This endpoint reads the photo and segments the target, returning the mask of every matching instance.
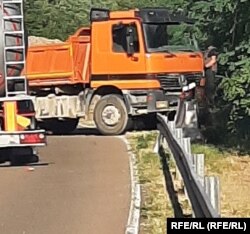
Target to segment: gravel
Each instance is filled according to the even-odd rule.
[[[29,45],[30,46],[39,45],[54,44],[58,43],[62,43],[62,41],[58,39],[49,39],[44,37],[30,36],[28,37]]]

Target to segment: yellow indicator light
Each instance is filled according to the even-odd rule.
[[[31,123],[30,119],[19,115],[17,115],[17,124],[24,128],[28,127]]]
[[[16,115],[17,109],[16,102],[12,101],[14,102],[4,102],[4,115],[5,131],[15,131],[17,130],[17,126]]]

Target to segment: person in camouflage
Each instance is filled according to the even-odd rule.
[[[216,47],[210,46],[209,46],[206,51],[204,55],[205,63],[205,80],[206,78],[205,85],[205,93],[208,103],[209,107],[212,108],[214,107],[215,86],[215,76],[217,72],[217,66],[218,68],[217,61],[218,53],[216,49]]]

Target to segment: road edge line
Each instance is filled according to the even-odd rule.
[[[129,142],[125,136],[118,137],[123,140],[127,147],[127,151],[129,156],[130,174],[131,180],[131,200],[130,207],[127,224],[126,227],[125,234],[137,234],[139,233],[140,219],[141,199],[141,187],[139,183],[138,176],[138,171],[136,163],[136,159],[135,155],[132,151],[132,148]]]

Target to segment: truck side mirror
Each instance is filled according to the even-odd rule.
[[[135,53],[134,44],[134,28],[130,26],[128,27],[127,28],[126,35],[127,51],[126,51],[129,56],[131,56]]]

